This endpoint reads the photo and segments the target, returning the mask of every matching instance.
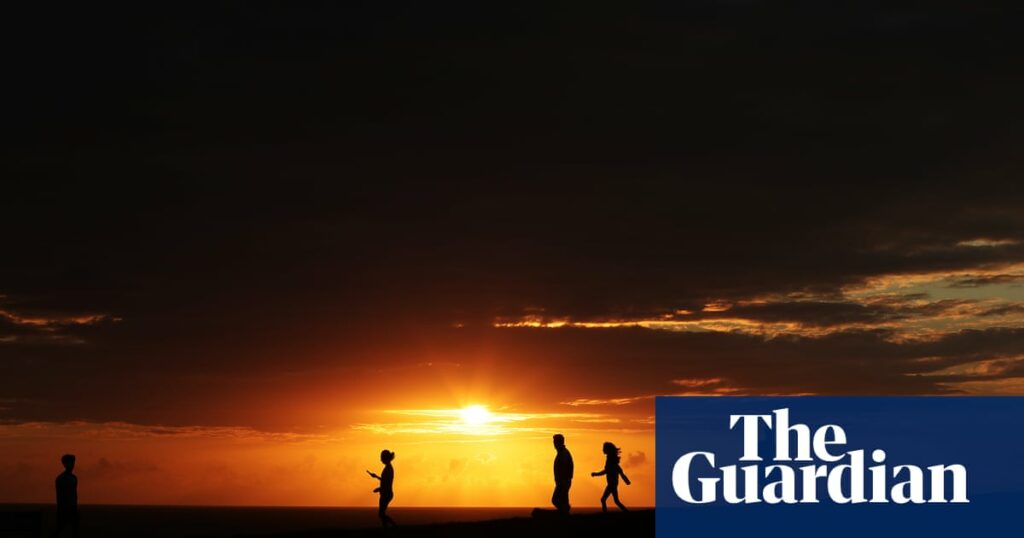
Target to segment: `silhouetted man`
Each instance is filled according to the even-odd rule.
[[[59,536],[64,528],[70,526],[73,537],[79,537],[79,522],[77,506],[77,477],[73,474],[76,458],[71,454],[66,454],[60,459],[65,469],[56,479],[55,483],[56,489],[57,511],[56,515],[57,525],[54,537]]]
[[[555,434],[553,437],[553,443],[557,453],[553,465],[555,485],[554,491],[552,497],[552,503],[560,513],[566,514],[570,511],[569,496],[569,492],[573,476],[574,468],[572,457],[565,445],[565,440],[563,434]]]

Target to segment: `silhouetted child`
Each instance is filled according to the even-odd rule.
[[[630,481],[621,468],[620,463],[620,449],[610,442],[604,442],[602,450],[606,457],[605,467],[602,471],[590,473],[594,477],[606,475],[607,484],[606,488],[601,498],[602,507],[604,512],[607,512],[606,499],[611,495],[616,505],[624,512],[628,511],[626,507],[619,501],[618,490],[619,476],[621,476],[626,485],[630,485]]]
[[[61,462],[65,469],[55,480],[57,508],[56,515],[57,524],[54,537],[59,536],[65,527],[70,527],[73,537],[79,536],[79,520],[77,506],[77,478],[73,473],[76,460],[75,456],[71,454],[66,454],[61,457]]]
[[[393,490],[394,472],[391,462],[395,457],[395,453],[385,449],[381,452],[380,459],[384,466],[381,475],[366,471],[371,477],[380,481],[380,486],[372,491],[380,494],[378,515],[384,527],[390,526],[396,526],[396,524],[386,513],[389,504],[394,496]]]

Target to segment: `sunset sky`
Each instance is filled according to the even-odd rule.
[[[604,481],[588,477],[603,466],[602,441],[619,444],[632,486],[619,489],[627,505],[653,505],[654,395],[849,394],[1024,394],[1024,204],[1018,28],[994,12],[828,9],[811,2],[803,16],[776,16],[764,2],[703,1],[649,12],[473,7],[448,10],[422,3],[402,8],[248,7],[125,11],[78,5],[80,12],[12,14],[18,54],[5,69],[15,95],[7,100],[0,179],[0,502],[50,502],[62,452],[78,454],[81,503],[370,506],[380,449],[396,450],[396,506],[545,506],[551,497],[552,433],[563,432],[576,460],[573,505],[597,506]]]

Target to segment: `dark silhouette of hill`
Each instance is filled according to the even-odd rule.
[[[328,529],[288,533],[265,534],[257,535],[263,538],[312,538],[393,536],[398,537],[420,537],[477,538],[483,536],[489,538],[522,537],[539,538],[566,538],[576,536],[587,536],[588,538],[654,536],[655,528],[655,513],[652,508],[628,512],[575,514],[567,516],[522,517],[473,522],[449,523],[394,527],[386,529]]]

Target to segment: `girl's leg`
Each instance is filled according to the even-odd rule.
[[[624,512],[628,512],[628,510],[622,503],[619,499],[617,488],[611,490],[611,494],[616,505]]]
[[[612,489],[610,486],[606,486],[606,488],[601,498],[601,503],[603,512],[607,512],[607,499],[612,493]]]
[[[396,526],[396,524],[392,518],[385,513],[389,504],[393,498],[393,495],[386,495],[388,496],[381,495],[378,514],[383,527],[392,526]]]
[[[390,499],[387,495],[381,494],[379,501],[378,516],[382,524],[386,528],[390,519],[386,514],[386,512]]]

